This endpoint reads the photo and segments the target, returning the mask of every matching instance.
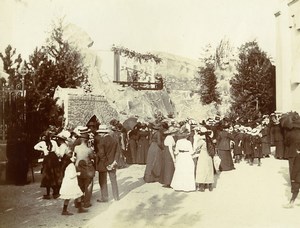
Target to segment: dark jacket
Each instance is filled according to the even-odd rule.
[[[223,131],[220,132],[218,136],[217,143],[217,149],[222,150],[229,150],[231,149],[230,145],[230,141],[233,140],[233,136],[232,134],[228,132],[223,130]]]
[[[297,148],[299,148],[300,142],[300,129],[298,128],[292,128],[294,129],[286,130],[285,133],[285,146],[288,147],[287,153],[287,157],[290,158],[296,157],[297,155]]]
[[[96,164],[96,169],[100,172],[106,172],[107,168],[106,167],[114,162],[117,158],[117,150],[118,142],[110,135],[108,134],[104,136],[98,136],[100,135],[95,136],[94,140],[95,146],[95,151],[97,155]]]

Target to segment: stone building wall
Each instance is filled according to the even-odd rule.
[[[96,115],[99,120],[104,124],[108,124],[111,119],[118,119],[118,114],[116,110],[110,106],[106,98],[102,96],[92,95],[78,95],[72,94],[74,95],[69,95],[68,109],[68,113],[67,128],[73,128],[80,125],[85,126],[86,124],[93,115]]]
[[[300,94],[300,63],[299,65],[300,57],[300,0],[282,0],[279,9],[275,14],[276,22],[276,106],[277,110],[284,111],[282,112],[295,111],[300,112],[300,102],[299,98]]]

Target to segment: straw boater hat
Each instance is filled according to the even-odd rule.
[[[73,131],[77,136],[81,136],[80,135],[85,133],[89,133],[91,131],[87,128],[89,127],[83,126],[77,126]]]
[[[110,130],[107,125],[100,125],[98,130],[96,131],[99,133],[109,133],[110,131]]]
[[[177,132],[178,132],[179,129],[172,126],[170,126],[168,130],[164,131],[164,134],[171,134]]]
[[[58,139],[61,139],[65,141],[69,138],[70,138],[71,134],[69,131],[65,130],[62,131],[56,135],[54,136]]]
[[[88,127],[84,127],[80,129],[79,130],[79,138],[82,138],[89,139],[89,133],[91,133],[91,131]]]

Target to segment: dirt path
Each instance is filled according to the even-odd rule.
[[[117,202],[111,201],[107,203],[97,203],[96,200],[99,196],[99,186],[96,177],[94,181],[94,192],[92,200],[93,205],[86,214],[77,214],[73,204],[70,205],[70,211],[75,212],[73,216],[66,217],[60,215],[63,201],[59,199],[53,200],[44,200],[40,197],[44,194],[44,189],[39,188],[40,175],[37,168],[35,176],[37,181],[26,186],[0,185],[0,227],[81,227],[93,228],[103,227],[107,228],[140,227],[195,227],[252,228],[271,227],[300,228],[300,222],[299,216],[300,208],[298,201],[293,209],[286,209],[281,206],[288,201],[290,194],[290,188],[288,182],[288,162],[283,160],[276,160],[272,157],[262,160],[262,166],[250,166],[243,162],[236,165],[236,170],[222,173],[216,176],[216,182],[214,192],[194,192],[186,193],[164,188],[158,183],[145,184],[142,178],[145,166],[133,165],[125,169],[118,170],[117,174],[121,200]]]

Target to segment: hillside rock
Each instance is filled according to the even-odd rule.
[[[157,113],[161,113],[165,116],[172,113],[176,118],[184,119],[191,117],[198,119],[203,119],[212,114],[210,110],[213,106],[202,107],[199,96],[192,91],[196,91],[198,86],[195,82],[199,62],[195,60],[167,53],[159,52],[154,53],[164,60],[160,64],[146,63],[140,63],[126,60],[122,62],[123,66],[121,73],[122,80],[125,80],[129,73],[124,70],[127,67],[139,70],[144,73],[143,81],[153,81],[155,75],[160,74],[163,78],[165,87],[163,90],[151,91],[137,91],[130,87],[123,87],[112,82],[114,77],[110,74],[102,72],[102,64],[103,60],[93,48],[93,41],[89,35],[75,25],[67,25],[65,38],[69,40],[72,44],[77,46],[85,58],[85,64],[88,68],[89,76],[89,82],[92,87],[92,95],[103,96],[111,107],[115,110],[118,115],[119,120],[124,120],[131,116],[137,116],[141,119],[146,121],[154,118]],[[77,34],[81,34],[79,38]]]

